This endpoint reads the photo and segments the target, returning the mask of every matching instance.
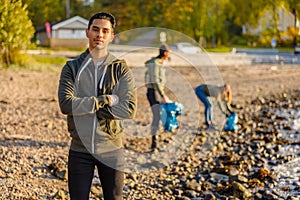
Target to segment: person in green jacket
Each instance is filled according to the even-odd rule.
[[[169,98],[165,93],[164,88],[166,81],[165,71],[164,66],[165,61],[169,59],[171,51],[167,44],[162,44],[159,49],[159,56],[154,57],[144,63],[146,64],[147,70],[145,74],[145,81],[147,89],[147,98],[150,105],[153,116],[151,125],[151,129],[152,141],[151,148],[153,151],[156,147],[157,149],[156,134],[159,129],[160,113],[160,102],[165,103],[169,102]]]
[[[71,136],[71,142],[68,159],[68,182],[70,197],[73,200],[88,200],[95,167],[97,167],[99,176],[101,183],[105,200],[116,199],[122,199],[122,194],[124,183],[124,160],[122,148],[123,120],[133,118],[135,114],[137,101],[136,93],[136,89],[132,72],[127,65],[125,61],[117,58],[108,52],[108,46],[114,37],[114,30],[116,22],[112,14],[105,12],[100,12],[95,14],[90,18],[86,32],[86,36],[89,41],[89,47],[78,58],[68,61],[64,66],[61,72],[58,91],[59,105],[62,113],[67,115],[68,130]]]

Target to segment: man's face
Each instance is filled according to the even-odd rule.
[[[89,47],[92,49],[99,49],[97,50],[107,49],[109,43],[113,40],[114,36],[113,30],[111,24],[109,20],[103,19],[95,19],[91,25],[89,29],[86,29],[86,35],[89,40]]]

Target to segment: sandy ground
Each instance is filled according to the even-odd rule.
[[[19,195],[20,197],[38,195],[45,198],[53,195],[59,190],[63,190],[67,191],[67,182],[54,178],[51,174],[46,172],[45,166],[49,166],[55,159],[59,163],[65,163],[59,161],[67,159],[69,139],[69,135],[67,131],[65,116],[61,115],[58,105],[57,92],[59,77],[59,73],[21,72],[9,71],[0,71],[0,145],[0,153],[1,157],[0,170],[0,191],[6,192],[10,191],[14,196],[10,199],[15,199]],[[221,66],[217,68],[222,80],[230,84],[233,92],[233,104],[243,105],[257,97],[266,96],[279,93],[290,90],[299,89],[300,77],[300,66],[264,65],[258,65],[254,66]],[[201,83],[202,79],[194,68],[190,67],[173,67],[174,71],[184,78],[192,88]],[[145,99],[145,89],[139,84],[139,109],[137,114],[137,118],[144,123],[148,123],[150,119],[143,114],[148,105]],[[175,90],[169,92],[170,96],[174,95],[176,98],[189,99],[189,95],[193,96],[192,90],[183,97],[178,97]],[[143,79],[143,72],[134,68],[135,75],[138,83]],[[172,82],[175,77],[168,75],[167,80]],[[199,102],[200,110],[204,109]]]

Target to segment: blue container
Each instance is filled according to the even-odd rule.
[[[171,131],[177,128],[178,128],[179,124],[178,123],[177,117],[182,115],[183,111],[183,105],[179,103],[175,102],[171,102],[164,104],[162,103],[160,104],[161,108],[161,120],[165,131]]]
[[[224,131],[228,131],[237,132],[238,130],[238,115],[235,113],[231,113],[233,114],[230,114],[227,118],[226,122],[224,126]]]

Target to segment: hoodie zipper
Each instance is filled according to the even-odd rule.
[[[92,153],[95,153],[95,136],[96,132],[97,120],[96,113],[95,113],[93,126],[92,139]],[[106,73],[107,67],[107,65],[105,65],[102,75],[100,79],[99,88],[99,90],[102,90],[104,79]],[[98,66],[95,66],[95,84],[94,82],[95,88],[95,96],[97,96],[97,78]]]
[[[97,121],[96,112],[94,115],[93,129],[92,132],[92,139],[91,143],[92,153],[95,153],[95,143],[94,145],[95,140],[95,136]],[[96,97],[97,95],[97,68],[98,68],[95,64],[95,71],[94,75],[95,73],[94,84],[94,91]]]
[[[88,65],[91,61],[93,59],[89,58],[82,68],[80,70],[78,73],[77,77],[77,81],[79,84],[80,76],[83,71]]]

